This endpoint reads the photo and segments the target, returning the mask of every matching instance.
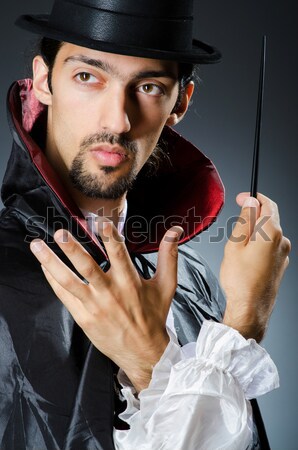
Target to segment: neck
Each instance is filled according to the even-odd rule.
[[[64,185],[73,199],[85,216],[89,213],[93,213],[99,216],[107,218],[113,222],[117,229],[119,221],[120,216],[123,211],[125,207],[126,195],[120,198],[115,200],[107,199],[95,199],[87,197],[74,187],[68,177],[62,178],[62,180]]]
[[[112,221],[117,229],[119,218],[125,207],[126,194],[118,200],[102,199],[92,199],[88,198],[82,194],[74,188],[71,189],[71,194],[76,203],[81,210],[85,214],[89,213],[93,213],[99,216],[105,217]]]

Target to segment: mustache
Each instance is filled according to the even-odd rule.
[[[107,143],[111,145],[118,145],[127,151],[133,153],[131,154],[135,154],[138,152],[138,148],[137,144],[133,141],[129,140],[126,136],[122,135],[116,135],[111,133],[105,132],[99,132],[101,133],[96,133],[88,136],[84,138],[80,145],[80,150],[83,151],[88,150],[88,148],[97,144]]]

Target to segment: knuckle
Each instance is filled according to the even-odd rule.
[[[270,198],[269,203],[270,205],[273,210],[278,210],[278,206],[276,202],[271,199]]]
[[[271,199],[268,199],[266,203],[267,203],[269,209],[271,210],[272,214],[278,212],[278,206],[276,202]]]
[[[124,246],[122,245],[117,245],[113,250],[113,257],[116,259],[120,260],[124,258],[126,254],[126,250]]]
[[[243,208],[240,216],[239,216],[235,226],[246,225],[249,221],[251,216],[251,212],[250,209],[252,208]]]
[[[81,273],[87,281],[92,278],[95,274],[97,270],[97,268],[94,264],[90,264],[90,263],[81,269]]]
[[[275,244],[279,245],[282,241],[283,239],[283,235],[282,228],[279,226],[275,226],[275,228],[272,234],[272,240]]]
[[[229,239],[226,245],[230,244],[227,247],[228,251],[235,247],[234,243],[235,244],[240,244],[248,241],[249,237],[248,235],[243,232],[239,231],[241,230],[235,230],[237,231],[233,231],[233,232],[229,238]],[[231,246],[234,245],[234,247]]]
[[[170,255],[173,259],[177,259],[178,257],[178,247],[176,246],[171,246],[169,253]]]
[[[127,276],[123,275],[125,276],[120,281],[119,287],[120,285],[120,289],[114,290],[115,296],[116,297],[121,297],[121,294],[124,287],[128,293],[129,292],[131,296],[134,296],[136,292],[138,294],[141,287],[136,281],[138,280],[133,278],[129,275]]]
[[[88,309],[88,311],[84,313],[77,319],[76,320],[78,324],[85,332],[89,332],[93,329],[98,327],[99,320],[101,319],[103,315],[103,311],[102,310],[98,305],[94,304]]]
[[[63,287],[59,285],[54,285],[56,286],[52,286],[57,297],[58,298],[61,300],[64,296],[64,289]]]
[[[272,207],[275,213],[278,213],[279,210],[278,205],[275,201],[272,201]]]
[[[73,285],[73,278],[70,276],[66,275],[65,277],[64,275],[63,282],[61,284],[65,290],[70,291]]]
[[[93,324],[93,322],[91,318],[89,317],[79,317],[77,320],[77,322],[80,328],[81,328],[85,331],[86,331],[90,330]]]
[[[281,244],[282,249],[285,254],[288,255],[290,253],[291,249],[291,243],[289,239],[285,237],[283,237]]]

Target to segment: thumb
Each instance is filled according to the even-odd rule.
[[[162,290],[163,295],[171,300],[173,296],[177,286],[177,277],[178,255],[178,246],[179,240],[183,232],[182,228],[178,226],[174,226],[166,232],[160,244],[159,248],[156,273],[154,278],[157,282]]]
[[[243,202],[241,211],[238,219],[230,237],[230,241],[237,243],[241,243],[244,245],[246,245],[250,238],[252,234],[257,220],[260,214],[260,203],[256,198],[252,197],[246,197]]]

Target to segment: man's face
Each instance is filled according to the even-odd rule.
[[[172,113],[178,94],[178,64],[173,62],[111,54],[85,48],[66,43],[62,46],[57,55],[52,76],[53,93],[44,94],[42,101],[48,105],[48,118],[47,155],[64,180],[70,178],[73,185],[87,197],[98,198],[120,198],[127,190],[157,145],[161,132],[165,124],[173,125],[177,119],[177,115]],[[38,68],[39,62],[35,71],[35,86],[39,90],[42,69]]]

